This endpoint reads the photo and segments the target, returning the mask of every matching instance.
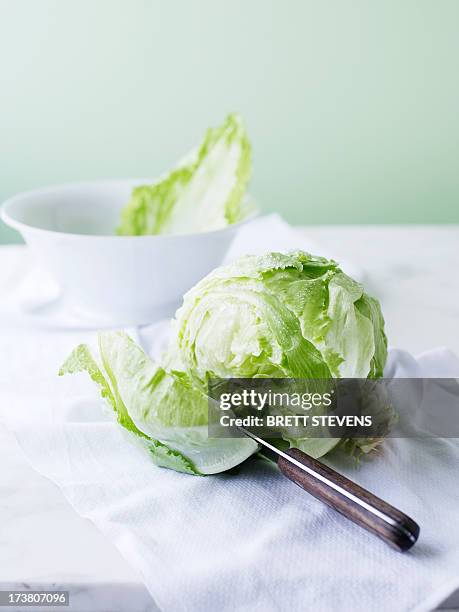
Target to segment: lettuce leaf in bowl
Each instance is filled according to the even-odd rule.
[[[254,207],[246,193],[251,174],[251,147],[241,116],[231,113],[220,127],[209,129],[200,145],[194,150],[168,174],[162,177],[153,184],[140,186],[134,189],[130,201],[122,211],[120,224],[116,233],[124,235],[186,234],[215,230],[237,222],[248,216]]]

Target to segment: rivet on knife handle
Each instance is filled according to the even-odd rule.
[[[408,516],[362,487],[320,462],[297,449],[290,449],[280,453],[277,463],[280,470],[284,475],[318,499],[324,502],[355,523],[376,535],[393,547],[400,551],[405,551],[412,547],[418,538],[420,529],[416,522]]]

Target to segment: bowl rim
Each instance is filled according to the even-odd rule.
[[[114,179],[100,179],[85,181],[77,181],[50,185],[17,193],[3,202],[0,206],[0,218],[5,224],[19,232],[22,236],[24,232],[46,235],[50,234],[75,240],[107,240],[114,239],[126,241],[154,241],[196,237],[201,236],[215,236],[236,230],[259,216],[259,210],[257,206],[247,217],[237,222],[215,230],[176,234],[130,235],[102,234],[85,234],[73,232],[62,232],[57,230],[41,228],[19,221],[12,216],[10,210],[19,201],[25,197],[36,196],[63,190],[79,188],[88,189],[107,184],[125,183],[131,184],[132,188],[145,184],[153,184],[156,179],[128,178]]]

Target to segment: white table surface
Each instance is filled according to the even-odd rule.
[[[12,435],[0,426],[0,589],[51,586],[71,589],[72,604],[70,609],[94,612],[101,610],[138,612],[157,610],[140,577],[121,556],[117,549],[99,533],[93,524],[77,515],[56,486],[35,472],[26,462]],[[361,267],[365,273],[364,283],[368,291],[380,299],[386,323],[390,345],[406,349],[415,354],[439,346],[446,346],[459,353],[459,226],[424,226],[342,227],[326,226],[300,229],[304,234],[331,251]],[[23,246],[0,246],[0,291],[16,268],[27,264],[28,252]],[[446,607],[459,609],[459,591],[448,602]]]

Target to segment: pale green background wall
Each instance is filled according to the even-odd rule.
[[[459,222],[459,0],[223,0],[0,0],[0,200],[18,191],[50,183],[94,178],[155,175],[165,170],[198,139],[208,125],[218,122],[232,109],[243,112],[254,144],[255,164],[253,192],[265,210],[278,210],[295,223],[324,223]],[[10,241],[15,234],[0,228],[0,241]]]

